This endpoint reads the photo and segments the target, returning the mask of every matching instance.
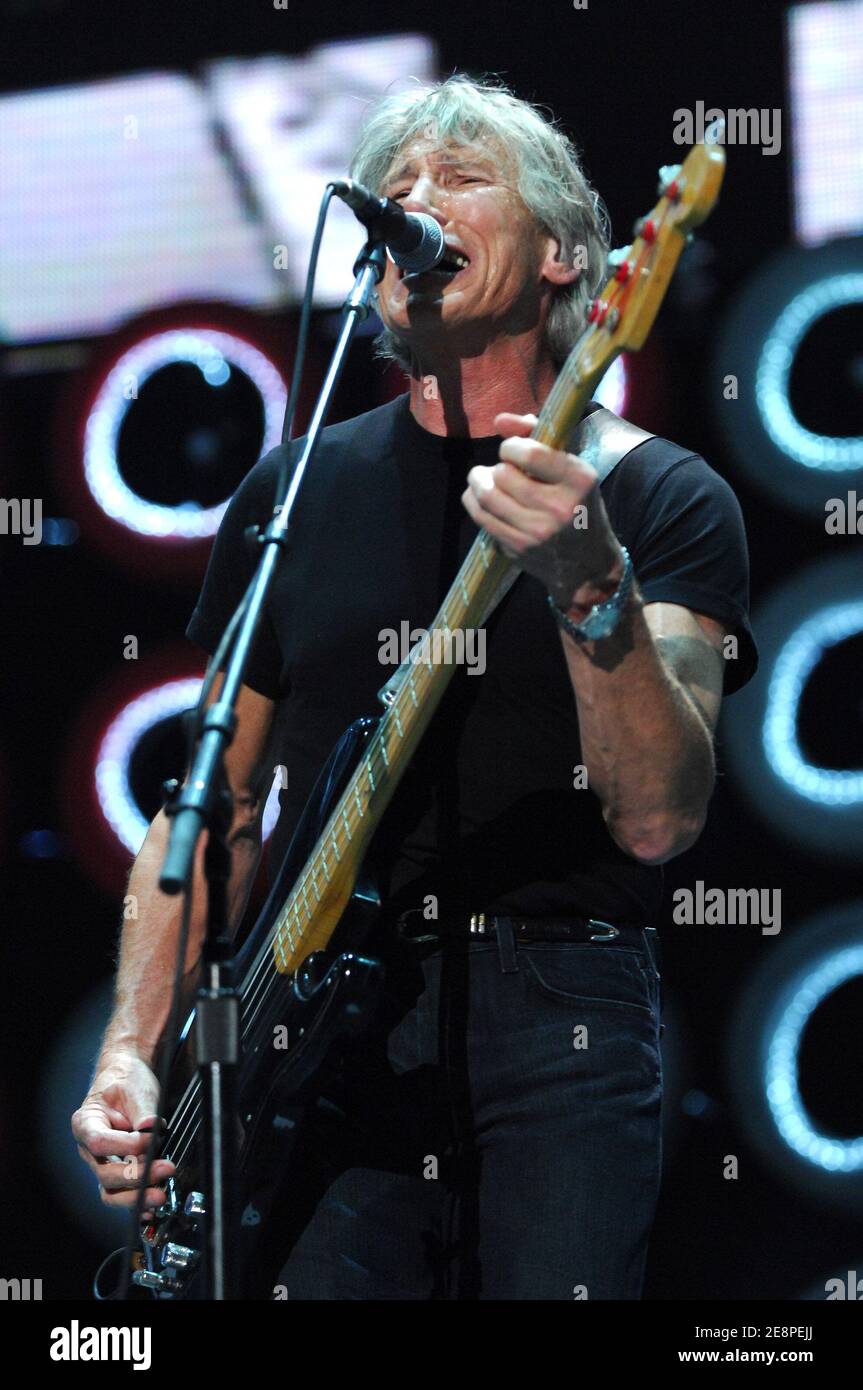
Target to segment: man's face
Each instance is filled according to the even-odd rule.
[[[468,258],[470,264],[453,275],[438,270],[407,278],[390,260],[378,289],[378,311],[386,326],[421,350],[422,342],[445,335],[456,347],[460,339],[481,348],[483,339],[502,333],[514,333],[538,323],[545,256],[554,254],[556,243],[541,229],[516,192],[514,179],[495,150],[481,146],[467,148],[439,145],[427,140],[406,145],[395,157],[381,191],[412,212],[430,213],[441,225],[449,250]]]

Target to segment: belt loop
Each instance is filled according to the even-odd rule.
[[[512,919],[506,916],[494,918],[499,954],[501,973],[515,973],[519,971],[519,967],[516,956],[516,945]]]

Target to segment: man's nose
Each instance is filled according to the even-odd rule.
[[[423,174],[417,178],[407,198],[401,200],[403,208],[408,212],[430,214],[443,224],[446,220],[441,207],[441,191],[430,176]]]

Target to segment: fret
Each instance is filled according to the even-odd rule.
[[[352,840],[352,835],[349,823],[347,817],[346,810],[343,805],[342,812],[342,817],[349,842]]]
[[[360,799],[359,788],[355,779],[353,784],[354,788],[354,796],[358,811],[361,818],[363,817],[365,813],[361,798]]]
[[[391,707],[393,712],[393,716],[398,734],[400,738],[403,737],[403,730],[397,704],[395,704]]]
[[[333,848],[337,863],[340,862],[341,857],[339,852],[338,843],[335,831],[335,829],[333,829],[331,837]]]
[[[365,765],[366,770],[372,793],[374,795],[376,788],[373,771],[370,758],[367,758]]]
[[[389,759],[387,747],[385,739],[381,739],[380,742],[381,751],[384,764],[387,769],[389,768]]]

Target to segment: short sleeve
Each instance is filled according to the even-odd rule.
[[[189,639],[212,655],[218,646],[225,629],[247,588],[256,567],[256,556],[246,537],[246,529],[251,525],[266,526],[272,517],[275,500],[276,475],[283,450],[279,446],[251,469],[233,496],[224,514],[212,548],[201,592],[186,630]],[[270,699],[279,699],[284,693],[281,677],[282,660],[279,645],[269,611],[265,605],[244,679],[249,686]]]
[[[631,549],[635,572],[645,603],[664,602],[678,604],[721,621],[737,642],[736,658],[725,661],[725,694],[731,693],[745,685],[757,669],[758,657],[749,617],[749,565],[747,539],[740,505],[730,486],[699,455],[689,455],[666,466],[647,497]]]

